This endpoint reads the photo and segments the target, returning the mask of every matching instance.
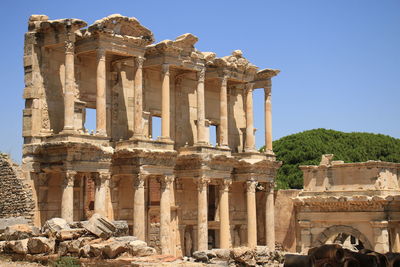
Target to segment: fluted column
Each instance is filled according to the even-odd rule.
[[[163,74],[162,81],[162,115],[161,113],[162,119],[162,124],[161,133],[162,139],[166,140],[170,140],[170,75],[169,64],[163,64],[162,67],[162,76]]]
[[[204,86],[205,78],[205,69],[203,69],[198,72],[197,97],[197,143],[200,144],[207,144],[209,143],[206,132],[205,121],[205,96],[204,92],[205,84]]]
[[[94,205],[95,213],[99,213],[103,216],[107,216],[107,208],[106,204],[107,190],[108,186],[109,188],[110,173],[106,172],[100,172],[96,180],[96,184],[95,201]]]
[[[76,88],[74,70],[74,48],[75,36],[73,32],[68,32],[67,37],[65,43],[65,72],[64,95],[64,125],[63,132],[74,132],[75,129],[74,124],[74,116],[75,94]]]
[[[228,113],[227,86],[227,82],[228,78],[225,74],[221,80],[220,97],[220,136],[219,145],[223,147],[227,147],[228,145]]]
[[[247,201],[247,246],[252,248],[257,246],[257,233],[256,212],[256,198],[255,193],[257,182],[253,180],[250,180],[246,182],[247,188],[246,187]]]
[[[270,251],[274,251],[275,249],[275,230],[274,209],[274,184],[272,183],[268,183],[266,187],[266,216],[265,220],[266,224],[266,244]]]
[[[271,94],[271,88],[266,87],[265,89],[264,87],[265,97],[264,111],[265,113],[265,151],[268,152],[272,152],[273,147],[272,146],[272,113]]]
[[[133,224],[133,235],[137,237],[140,240],[144,241],[145,239],[145,218],[146,220],[145,211],[145,189],[144,191],[145,176],[141,174],[139,174],[135,177],[134,186],[134,201]]]
[[[230,233],[230,229],[229,208],[229,187],[232,183],[233,182],[229,179],[225,179],[221,184],[220,191],[220,199],[219,203],[220,207],[219,206],[220,218],[220,248],[225,249],[229,249],[231,246],[230,242],[231,238]]]
[[[106,134],[106,53],[104,49],[97,49],[97,70],[96,83],[97,87],[96,100],[96,130],[97,134],[105,136]]]
[[[253,88],[254,84],[249,82],[246,86],[246,137],[245,152],[254,152],[255,150],[254,130],[253,119]]]
[[[203,178],[201,178],[197,180],[198,192],[198,223],[197,228],[198,232],[197,237],[197,241],[198,243],[197,250],[207,250],[208,248],[208,208],[207,193],[208,189],[209,179]]]
[[[73,221],[73,192],[74,180],[77,173],[76,171],[66,171],[62,186],[63,186],[62,190],[61,209],[61,218],[65,219],[68,223]]]
[[[171,213],[170,196],[171,186],[174,180],[174,176],[165,176],[161,178],[161,187],[160,210],[160,235],[161,253],[165,255],[171,254],[170,246],[171,242],[170,223],[171,225]]]
[[[135,103],[134,108],[134,133],[133,137],[136,138],[142,138],[143,136],[143,65],[145,58],[143,57],[135,57],[136,70],[135,74],[134,83],[134,99]]]

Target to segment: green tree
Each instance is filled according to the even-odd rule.
[[[277,187],[280,189],[299,189],[303,187],[303,176],[301,170],[297,167],[300,165],[318,165],[320,161],[322,154],[334,154],[334,160],[342,160],[345,162],[363,162],[369,160],[377,160],[393,162],[400,162],[400,140],[386,135],[357,132],[348,133],[320,128],[306,131],[284,137],[273,142],[273,148],[278,160],[283,162],[282,166],[279,170],[277,176]]]

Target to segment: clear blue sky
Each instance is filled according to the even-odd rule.
[[[347,132],[358,131],[387,134],[400,139],[400,1],[345,0],[285,1],[135,1],[13,1],[2,1],[0,56],[1,93],[0,102],[0,151],[10,153],[14,159],[20,161],[22,144],[21,134],[23,101],[22,94],[24,86],[22,61],[24,33],[27,29],[27,19],[32,14],[47,14],[51,19],[66,18],[79,18],[91,23],[110,14],[117,13],[138,18],[141,23],[152,30],[157,41],[174,38],[184,33],[191,32],[199,37],[197,48],[202,51],[215,51],[219,57],[227,55],[239,48],[250,61],[261,68],[276,68],[282,71],[273,81],[273,139],[305,130],[323,127]],[[263,145],[263,92],[257,91],[254,98],[258,148]]]

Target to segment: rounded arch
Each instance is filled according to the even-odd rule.
[[[350,235],[351,235],[359,239],[363,244],[366,249],[370,249],[373,250],[373,248],[367,237],[358,230],[350,226],[340,225],[335,225],[327,228],[318,235],[317,237],[313,242],[312,246],[315,247],[325,244],[328,239],[334,235],[341,234],[339,233],[344,233]]]

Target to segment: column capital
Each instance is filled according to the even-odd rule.
[[[205,70],[207,69],[203,68],[201,69],[197,72],[198,80],[199,83],[204,83],[205,79]]]
[[[208,178],[202,177],[200,178],[195,181],[197,185],[198,191],[200,191],[200,192],[204,190],[210,182],[210,179]]]
[[[65,52],[66,53],[74,53],[74,48],[75,46],[73,41],[68,39],[67,39],[64,44]]]
[[[255,193],[257,185],[257,181],[255,180],[250,180],[246,181],[246,191],[249,193]]]
[[[135,62],[137,66],[137,68],[140,68],[140,70],[143,66],[143,64],[145,60],[145,58],[141,56],[137,56],[139,57],[135,57]]]
[[[275,183],[274,181],[272,182],[267,182],[266,185],[266,189],[265,187],[266,192],[274,192],[275,187]]]
[[[65,172],[65,178],[63,182],[64,186],[67,187],[73,187],[76,174],[77,174],[77,172],[72,170],[68,170],[66,171]]]
[[[166,189],[171,189],[171,186],[175,179],[175,176],[173,175],[166,175],[164,176],[163,176],[159,178],[159,182],[161,183],[161,189],[165,190]]]
[[[229,189],[232,184],[232,179],[224,179],[219,182],[220,187],[220,191],[223,192],[229,192]]]
[[[247,93],[249,93],[253,91],[254,89],[254,87],[255,83],[253,82],[249,82],[245,84],[245,89]]]
[[[108,181],[110,180],[111,176],[112,175],[108,172],[99,172],[98,175],[98,181],[100,185],[102,185]]]
[[[166,63],[163,63],[161,69],[162,69],[162,73],[165,75],[170,75],[170,64]]]
[[[144,188],[144,184],[146,179],[146,176],[142,174],[137,174],[135,178],[134,179],[134,185],[135,189],[142,188]]]

